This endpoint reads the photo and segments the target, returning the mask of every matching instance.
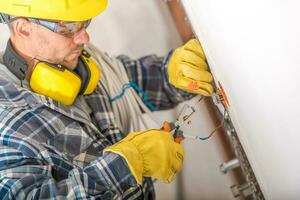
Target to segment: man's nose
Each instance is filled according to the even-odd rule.
[[[73,40],[75,44],[84,44],[88,43],[90,39],[89,35],[84,27],[83,29],[82,27],[82,31],[81,29],[78,33],[77,32],[74,36]]]

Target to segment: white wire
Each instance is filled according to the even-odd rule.
[[[118,99],[112,103],[112,107],[116,120],[117,124],[123,133],[127,134],[132,131],[139,131],[143,128],[149,128],[146,121],[142,116],[143,112],[149,114],[148,116],[159,126],[159,122],[149,113],[151,113],[150,109],[147,107],[132,87],[126,90],[125,94],[122,98]],[[92,44],[90,43],[86,45],[86,49],[91,55],[93,57],[100,68],[101,72],[101,76],[100,81],[111,98],[117,96],[122,90],[122,86],[129,83],[129,79],[124,66],[123,65],[120,60],[110,57],[99,50]]]

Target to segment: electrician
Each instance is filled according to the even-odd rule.
[[[177,172],[181,170],[184,157],[184,150],[181,144],[175,143],[171,135],[164,131],[154,129],[131,133],[122,133],[116,124],[108,96],[105,92],[100,90],[97,85],[101,72],[89,54],[82,48],[90,40],[86,30],[92,18],[105,10],[108,0],[0,0],[0,19],[2,23],[7,23],[11,33],[5,51],[0,60],[0,176],[0,195],[2,199],[114,199],[118,198],[129,199],[154,199],[155,195],[151,177],[170,183]],[[192,40],[183,46],[170,53],[164,58],[148,56],[135,60],[125,57],[119,58],[126,69],[128,76],[144,90],[158,109],[167,109],[192,96],[190,93],[200,94],[208,96],[213,93],[211,75],[207,70],[204,54],[198,41]]]

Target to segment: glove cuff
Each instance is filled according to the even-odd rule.
[[[122,141],[115,144],[104,149],[103,153],[107,152],[111,152],[119,155],[126,160],[127,163],[132,174],[136,180],[138,184],[142,184],[143,164],[142,157],[139,152],[137,148],[133,143],[126,141]]]

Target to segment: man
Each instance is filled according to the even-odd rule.
[[[132,133],[123,138],[122,133],[115,123],[108,95],[98,88],[99,69],[83,48],[90,39],[86,29],[91,19],[104,10],[107,4],[106,0],[2,0],[0,4],[1,20],[9,25],[11,33],[0,67],[0,197],[4,199],[155,199],[151,178],[156,178],[169,183],[182,167],[184,152],[182,145],[176,143],[168,132],[154,129]],[[159,109],[168,109],[192,95],[180,91],[176,87],[191,93],[211,95],[213,90],[210,84],[212,78],[207,69],[203,52],[198,41],[193,40],[164,58],[150,56],[137,60],[132,60],[127,57],[120,58],[131,80],[139,84],[143,90],[151,95],[152,102]],[[155,80],[152,85],[143,84]]]

